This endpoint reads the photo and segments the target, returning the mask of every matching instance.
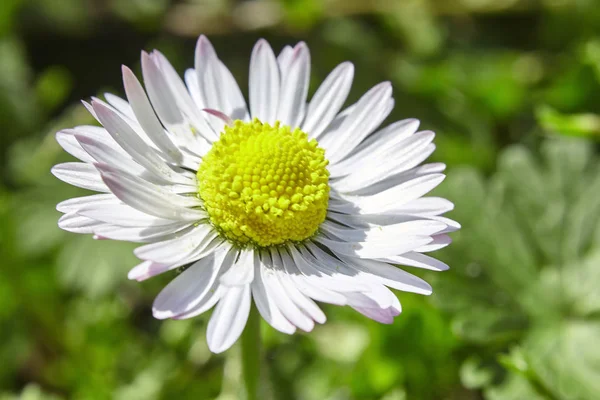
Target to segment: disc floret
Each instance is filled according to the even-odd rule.
[[[316,140],[309,140],[307,134],[298,128],[293,130],[276,122],[273,126],[255,119],[251,122],[237,121],[225,127],[219,139],[204,157],[197,173],[199,185],[199,195],[203,201],[211,222],[227,239],[241,245],[252,245],[264,247],[292,242],[300,242],[312,236],[326,217],[329,195],[327,162],[324,149],[320,148]]]

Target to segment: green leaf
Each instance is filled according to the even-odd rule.
[[[0,400],[59,400],[63,397],[47,393],[37,384],[33,383],[29,383],[21,392],[20,395],[12,395],[4,394],[0,395]]]
[[[536,111],[536,116],[538,123],[546,130],[558,134],[568,136],[591,137],[596,137],[600,136],[600,115],[591,113],[569,114],[563,114],[548,106],[539,106]]]
[[[487,386],[491,383],[494,376],[492,371],[484,366],[480,358],[476,356],[471,356],[463,363],[460,369],[460,375],[462,384],[469,389],[478,389]]]
[[[499,399],[524,398],[579,399],[600,399],[598,380],[592,376],[600,376],[600,352],[595,350],[594,340],[600,337],[600,323],[595,321],[600,311],[600,293],[597,288],[600,259],[600,199],[600,164],[591,143],[580,139],[555,137],[544,142],[538,155],[522,146],[514,146],[504,151],[499,158],[498,172],[486,181],[477,174],[463,170],[450,173],[442,193],[455,202],[456,210],[453,216],[464,225],[453,245],[442,253],[454,270],[454,277],[441,276],[434,284],[439,298],[434,298],[440,305],[453,312],[453,326],[455,333],[470,343],[504,354],[508,349],[519,346],[521,351],[500,357],[500,365],[512,371],[503,381],[490,380],[484,383],[486,398]],[[466,364],[462,373],[472,372],[470,381],[474,386],[478,381],[472,364]]]
[[[525,331],[526,325],[526,320],[520,315],[513,312],[508,308],[502,309],[476,306],[471,308],[470,312],[459,314],[453,321],[452,327],[456,335],[471,342],[491,344],[500,342],[501,343],[518,337]]]
[[[325,357],[336,361],[340,363],[355,363],[369,344],[369,335],[364,326],[350,323],[338,323],[332,322],[318,329],[312,338],[315,342],[320,353]]]
[[[23,43],[17,38],[8,36],[0,38],[0,84],[0,124],[3,128],[0,143],[2,149],[8,147],[9,140],[24,134],[32,132],[38,124],[41,116],[31,84],[32,72],[27,62],[25,49]]]
[[[524,351],[532,368],[543,387],[554,394],[557,399],[575,400],[600,399],[600,349],[597,345],[600,334],[600,321],[564,320],[554,326],[540,326],[533,331],[524,343]]]
[[[127,271],[139,262],[133,255],[134,244],[128,243],[104,240],[93,240],[90,235],[77,235],[64,246],[59,255],[57,262],[57,271],[60,282],[68,288],[82,290],[88,297],[95,298],[107,294],[125,281]]]
[[[538,393],[528,380],[520,375],[511,372],[501,385],[488,388],[484,392],[486,400],[514,400],[518,399],[537,400],[548,400],[546,397]]]

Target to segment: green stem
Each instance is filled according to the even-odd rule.
[[[253,305],[244,331],[241,338],[242,352],[242,363],[243,377],[247,395],[247,400],[259,400],[259,395],[258,393],[259,389],[261,362],[261,348],[260,325],[260,316],[254,305]]]

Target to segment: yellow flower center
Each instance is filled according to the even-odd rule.
[[[272,126],[255,119],[251,122],[235,121],[232,126],[226,126],[219,139],[204,157],[197,173],[199,184],[199,193],[213,225],[229,240],[239,245],[252,245],[263,247],[291,242],[300,242],[313,235],[325,218],[328,204],[329,192],[327,164],[324,151],[315,140],[309,140],[307,134],[297,128],[293,131],[287,126],[281,126],[278,121]]]

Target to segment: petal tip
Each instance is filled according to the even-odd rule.
[[[214,49],[210,41],[205,35],[201,35],[198,40],[197,43],[196,48],[198,52],[206,56],[210,53],[214,53]]]
[[[267,39],[261,38],[259,39],[258,39],[255,45],[255,48],[258,49],[262,47],[263,46],[268,45]]]
[[[126,65],[122,64],[121,67],[121,71],[124,76],[127,75],[132,75],[133,73],[131,69]]]
[[[155,319],[162,320],[170,318],[174,316],[172,312],[158,309],[155,304],[154,306],[153,304],[152,310],[152,314]],[[155,302],[156,304],[156,299]]]
[[[354,63],[353,63],[350,61],[345,61],[340,64],[341,65],[343,69],[348,70],[349,73],[353,73],[355,69]]]

